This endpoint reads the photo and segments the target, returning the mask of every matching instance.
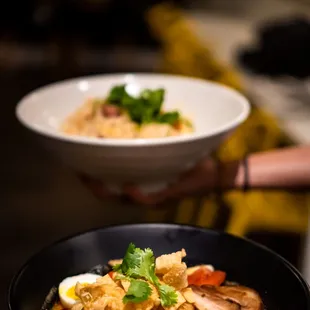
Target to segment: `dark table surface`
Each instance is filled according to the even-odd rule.
[[[19,99],[29,91],[39,86],[64,77],[51,76],[50,72],[42,70],[33,71],[27,70],[23,72],[6,72],[0,74],[0,79],[2,119],[1,123],[2,139],[2,147],[0,152],[1,164],[0,172],[1,184],[0,237],[2,246],[0,272],[0,308],[2,309],[4,298],[9,281],[14,273],[28,257],[46,245],[64,236],[95,227],[108,224],[132,221],[141,221],[141,211],[124,206],[107,204],[94,198],[81,184],[73,172],[56,162],[32,140],[28,133],[21,127],[15,118],[14,109]]]

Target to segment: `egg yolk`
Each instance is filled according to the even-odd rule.
[[[76,296],[75,291],[75,286],[73,286],[69,288],[66,293],[66,296],[70,298],[75,300],[79,300],[79,297]],[[81,285],[84,285],[82,286],[89,284],[87,283],[81,283]]]

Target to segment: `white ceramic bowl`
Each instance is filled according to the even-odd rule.
[[[157,74],[113,74],[89,77],[85,77],[64,81],[49,85],[34,91],[23,98],[19,103],[16,109],[17,117],[22,124],[38,135],[43,145],[59,159],[74,170],[103,180],[112,187],[117,187],[125,183],[134,183],[140,185],[146,191],[156,190],[175,179],[183,172],[191,167],[199,160],[217,148],[223,140],[240,124],[248,117],[250,109],[247,99],[232,89],[213,83],[198,79],[178,76]],[[113,85],[122,83],[131,84],[133,89],[164,87],[167,91],[164,105],[167,110],[178,109],[185,115],[192,119],[196,131],[192,134],[176,137],[145,139],[109,139],[91,138],[67,135],[59,131],[59,127],[62,121],[82,104],[86,98],[96,96],[105,96]]]

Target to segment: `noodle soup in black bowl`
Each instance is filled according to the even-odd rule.
[[[134,224],[105,227],[82,233],[59,241],[41,251],[29,260],[14,277],[9,288],[8,301],[10,310],[55,309],[55,303],[59,303],[59,293],[58,286],[66,278],[87,273],[99,274],[100,276],[111,275],[108,263],[111,260],[124,258],[124,264],[119,265],[121,272],[126,273],[124,266],[128,256],[123,257],[130,243],[141,249],[141,254],[147,248],[152,249],[154,255],[153,260],[162,254],[179,253],[183,248],[186,252],[185,256],[179,259],[187,265],[187,271],[191,266],[210,265],[226,274],[225,282],[216,284],[207,281],[199,287],[195,287],[195,280],[189,278],[189,286],[194,283],[191,287],[201,297],[200,304],[195,299],[190,306],[193,309],[223,310],[228,309],[254,310],[258,309],[279,310],[310,310],[310,291],[306,282],[295,268],[283,258],[266,248],[248,240],[232,236],[228,234],[196,227],[172,224]],[[262,306],[254,306],[242,299],[247,293],[252,298],[256,293],[262,302]],[[153,309],[174,309],[171,302],[165,303],[159,294],[160,299],[158,305]],[[166,278],[159,275],[160,283],[150,279],[153,289],[158,288]],[[143,278],[133,280],[147,283],[147,278]],[[156,259],[156,271],[160,262]],[[239,289],[246,291],[240,295]],[[233,295],[232,291],[236,291],[238,295]],[[68,309],[60,305],[59,309]],[[137,304],[133,303],[133,310]],[[104,307],[109,310],[115,308]]]

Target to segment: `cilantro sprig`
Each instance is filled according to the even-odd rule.
[[[125,279],[130,281],[130,285],[126,295],[123,299],[123,303],[131,302],[138,303],[148,299],[151,294],[152,290],[150,286],[146,281],[152,283],[156,288],[158,290],[160,299],[162,306],[167,307],[171,306],[177,303],[178,297],[174,288],[165,284],[161,284],[155,273],[155,259],[153,251],[149,248],[143,250],[137,247],[132,243],[130,243],[123,259],[122,264],[116,265],[113,269],[124,277]]]
[[[123,301],[125,303],[131,302],[135,303],[139,303],[147,299],[151,294],[151,289],[147,282],[146,282],[139,280],[132,280],[126,295],[124,296]]]
[[[122,108],[127,111],[131,119],[135,122],[139,124],[155,122],[158,123],[166,123],[172,125],[176,124],[180,119],[180,115],[178,111],[174,111],[165,113],[161,113],[161,110],[165,95],[165,90],[161,88],[153,90],[149,89],[144,89],[137,98],[130,95],[126,92],[126,85],[117,85],[112,88],[108,96],[107,101]]]
[[[171,306],[177,303],[178,299],[178,296],[174,288],[168,285],[162,285],[162,284],[158,287],[160,296],[162,306],[167,307]]]

